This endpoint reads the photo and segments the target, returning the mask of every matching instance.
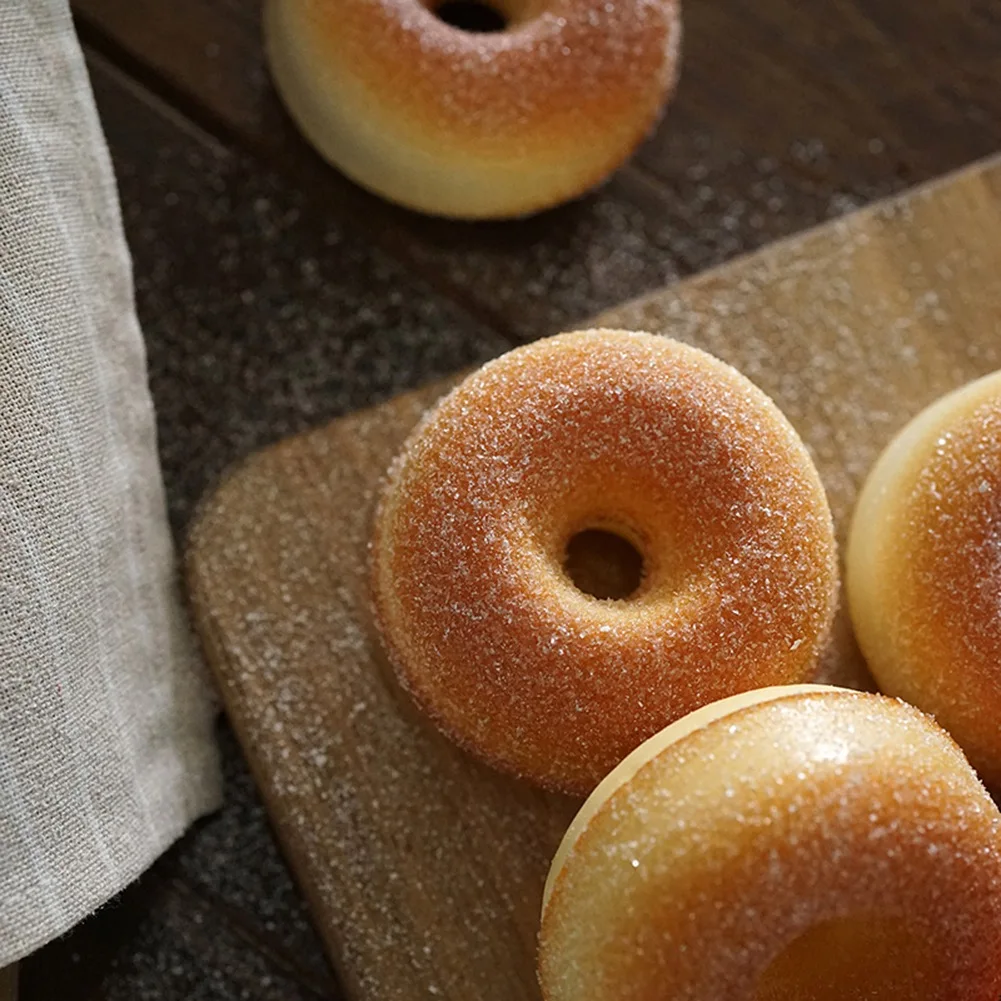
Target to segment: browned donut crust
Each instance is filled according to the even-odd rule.
[[[484,367],[447,396],[414,432],[391,469],[374,523],[371,576],[375,610],[388,654],[405,688],[447,734],[489,763],[551,788],[587,793],[612,766],[647,737],[704,703],[759,686],[803,681],[812,671],[829,629],[836,601],[837,569],[831,517],[817,473],[800,439],[772,402],[736,370],[699,350],[651,334],[593,331],[561,335],[515,350]],[[562,567],[568,541],[576,533],[598,526],[631,540],[644,558],[645,572],[638,591],[626,600],[600,600],[577,589]]]
[[[269,0],[264,17],[271,73],[286,104],[308,138],[325,156],[365,186],[397,201],[428,212],[473,217],[525,214],[582,193],[623,162],[649,129],[676,81],[680,27],[678,0],[503,0],[498,5],[509,17],[507,30],[494,33],[467,33],[444,23],[418,0]]]
[[[1001,373],[993,373],[943,397],[912,420],[883,453],[867,479],[853,518],[847,561],[849,607],[860,646],[882,691],[902,697],[933,714],[961,745],[988,785],[1001,789]]]
[[[540,938],[540,979],[546,1001],[662,1001],[996,1001],[1001,991],[1001,815],[952,739],[912,706],[881,696],[828,689],[807,691],[778,688],[707,707],[696,724],[684,720],[642,746],[595,791],[568,832],[549,877]]]

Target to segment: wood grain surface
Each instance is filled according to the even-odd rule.
[[[17,1001],[18,993],[18,967],[16,963],[0,969],[0,1001]]]
[[[347,995],[353,1001],[428,999],[535,1000],[534,949],[539,903],[548,862],[577,803],[541,793],[480,766],[439,737],[396,690],[370,625],[364,566],[373,495],[384,469],[423,409],[448,386],[440,383],[280,443],[242,463],[207,503],[189,541],[188,578],[195,616],[225,703]],[[889,437],[922,406],[949,389],[1001,365],[1001,162],[986,163],[599,316],[596,323],[662,332],[699,345],[735,364],[776,399],[808,443],[828,489],[841,540],[862,478]],[[821,672],[823,679],[862,687],[868,684],[843,615]]]
[[[327,168],[292,129],[267,79],[260,48],[258,0],[72,0],[76,25],[89,54],[100,109],[119,180],[157,411],[165,480],[175,529],[183,532],[196,499],[224,465],[291,431],[373,402],[511,343],[575,324],[597,311],[947,171],[1001,147],[1001,89],[996,86],[1001,10],[996,0],[842,0],[814,4],[790,0],[686,0],[684,69],[679,93],[662,126],[613,184],[580,202],[523,223],[502,226],[441,224],[383,205]],[[136,1001],[271,1001],[276,998],[339,999],[229,727],[219,727],[226,777],[225,808],[186,836],[146,879],[78,928],[21,965],[23,1001]]]
[[[992,0],[847,0],[805,3],[800,0],[685,0],[682,78],[677,95],[660,127],[630,164],[591,197],[523,223],[472,226],[426,218],[379,201],[326,166],[297,133],[271,86],[261,46],[259,2],[241,0],[74,0],[82,35],[203,126],[256,156],[309,194],[317,210],[344,220],[365,242],[378,245],[507,337],[530,338],[704,268],[913,183],[932,178],[996,150],[1001,142],[1001,100],[994,82],[1001,35],[1001,8]]]

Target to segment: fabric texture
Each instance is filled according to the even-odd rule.
[[[220,784],[212,731],[213,706],[182,609],[156,450],[154,419],[112,169],[66,0],[0,0],[0,968],[63,932],[130,882],[197,817],[219,804]]]

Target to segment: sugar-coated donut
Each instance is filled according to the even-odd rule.
[[[583,194],[621,164],[650,129],[676,80],[680,34],[679,0],[485,0],[508,22],[505,30],[488,33],[461,30],[438,18],[427,0],[266,0],[264,17],[266,48],[272,76],[283,101],[305,136],[324,157],[360,184],[393,201],[429,213],[468,219],[525,215]]]
[[[419,425],[392,466],[377,510],[371,549],[375,616],[389,657],[403,685],[446,734],[487,762],[550,788],[584,795],[633,748],[674,719],[720,697],[762,686],[803,681],[810,675],[828,633],[836,603],[837,565],[831,517],[818,475],[801,440],[771,400],[733,368],[697,349],[651,334],[603,330],[560,335],[509,352],[465,380]],[[611,569],[630,582],[620,588]]]
[[[862,652],[882,691],[907,699],[931,714],[952,734],[989,786],[1001,788],[1001,371],[975,381],[938,400],[910,422],[880,456],[865,483],[854,514],[847,555],[846,580],[851,617]]]
[[[921,711],[891,698],[818,686],[787,686],[734,696],[691,714],[640,746],[600,784],[575,818],[553,862],[545,891],[539,953],[539,975],[545,1001],[901,1001],[997,1001],[1001,987],[1001,815],[954,742]]]

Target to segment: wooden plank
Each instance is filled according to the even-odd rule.
[[[925,179],[992,152],[1001,122],[1001,100],[993,83],[1001,36],[999,8],[988,0],[927,0],[919,5],[902,0],[843,0],[837,3],[805,4],[796,0],[766,0],[758,3],[724,0],[718,3],[688,3],[685,8],[685,64],[677,110],[695,124],[709,125],[752,163],[761,158],[776,159],[791,180],[795,172],[832,192],[862,190],[897,176],[908,183]],[[674,136],[689,131],[685,122],[668,122],[640,158],[646,167],[670,177],[677,170],[669,155]]]
[[[18,964],[14,963],[4,968],[0,968],[0,1001],[17,1001],[18,997]]]
[[[88,59],[97,104],[115,167],[127,235],[134,262],[138,310],[148,345],[151,385],[162,430],[161,456],[175,528],[183,526],[196,499],[234,457],[323,418],[341,414],[502,349],[509,343],[367,242],[353,237],[333,218],[312,214],[310,201],[285,175],[263,169],[255,159],[229,149],[149,95],[98,56]]]
[[[539,792],[480,766],[437,735],[395,688],[371,626],[365,572],[372,499],[383,470],[427,404],[445,388],[441,383],[280,443],[241,465],[206,504],[188,548],[188,580],[198,626],[225,701],[286,850],[351,1001],[437,998],[535,1001],[534,948],[541,889],[549,861],[576,803]],[[661,331],[703,346],[737,365],[776,399],[812,448],[831,500],[841,541],[861,480],[886,440],[922,405],[964,381],[1001,365],[1001,162],[993,162],[802,236],[603,315],[599,322]],[[843,613],[824,662],[822,679],[859,686],[869,685]]]
[[[83,37],[162,94],[172,104],[222,139],[258,156],[269,169],[280,171],[311,199],[317,215],[345,222],[359,241],[378,246],[404,263],[426,282],[505,336],[524,338],[552,331],[610,304],[676,277],[679,271],[668,246],[673,237],[661,186],[626,171],[590,198],[523,223],[471,225],[419,216],[366,193],[323,162],[299,135],[275,96],[262,57],[258,4],[222,4],[204,0],[182,0],[185,9],[169,11],[160,4],[86,0],[76,8]]]
[[[641,157],[642,164],[657,169],[662,142],[696,133],[725,136],[751,159],[774,156],[792,169],[804,165],[805,151],[792,148],[797,142],[820,141],[839,167],[836,184],[880,181],[887,165],[870,159],[870,143],[877,139],[891,149],[893,167],[916,179],[933,176],[989,151],[990,136],[1001,122],[1001,100],[996,87],[996,56],[1001,44],[1001,15],[992,0],[930,0],[917,6],[904,0],[843,0],[837,4],[805,5],[795,0],[768,0],[752,4],[737,0],[708,4],[689,1],[684,8],[685,37],[682,85],[666,127]],[[246,138],[284,140],[283,117],[272,95],[259,41],[259,4],[228,0],[180,0],[168,9],[153,0],[75,0],[74,7],[84,22],[186,99]],[[673,162],[664,173],[674,176]]]
[[[904,0],[804,5],[793,0],[691,2],[686,5],[685,61],[681,89],[664,122],[633,163],[595,196],[522,225],[467,226],[421,218],[370,197],[323,163],[298,136],[272,91],[261,51],[258,4],[226,0],[75,0],[82,33],[224,140],[235,142],[289,174],[323,212],[349,221],[364,240],[377,243],[507,336],[529,337],[566,327],[599,309],[816,223],[915,181],[929,178],[986,153],[1001,127],[1001,93],[993,86],[995,57],[1001,46],[1001,20],[987,0],[930,0],[918,6]]]
[[[396,393],[429,377],[484,359],[509,345],[371,246],[347,238],[335,221],[312,218],[295,188],[248,157],[229,151],[93,55],[87,62],[116,172],[159,424],[159,446],[173,524],[181,531],[197,498],[230,462],[279,436]],[[331,998],[338,995],[234,742],[222,734],[226,801],[219,813],[197,827],[153,871],[172,879],[174,871],[213,912],[212,924],[228,926],[226,939],[240,943],[212,976],[212,998],[267,997],[265,990],[244,994],[255,970],[284,969],[276,984],[289,978]],[[163,897],[138,891],[118,910],[108,908],[24,964],[23,1001],[83,1001],[99,996],[152,997],[150,965],[161,955],[177,955],[181,963],[204,963],[205,957],[179,941],[184,922],[162,920]],[[141,920],[155,930],[134,943],[133,932]],[[189,924],[200,919],[201,910],[192,907]],[[185,984],[190,966],[174,978]],[[175,904],[182,911],[190,893]]]

